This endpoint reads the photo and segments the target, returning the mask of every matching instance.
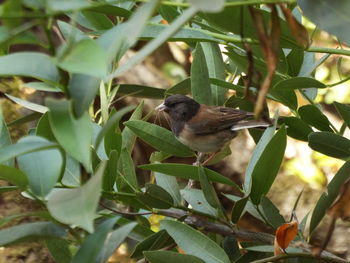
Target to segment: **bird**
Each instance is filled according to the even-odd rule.
[[[266,128],[272,125],[272,120],[254,120],[254,113],[232,108],[220,106],[210,106],[196,102],[194,99],[184,95],[176,94],[166,98],[163,103],[156,107],[156,110],[165,112],[168,116],[170,120],[170,128],[177,139],[182,143],[194,151],[199,153],[197,160],[195,164],[203,164],[208,162],[208,159],[203,163],[202,162],[205,155],[218,152],[234,138],[237,136],[239,130],[249,128]],[[213,157],[212,155],[209,159]]]

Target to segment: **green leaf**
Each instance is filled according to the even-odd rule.
[[[110,116],[108,120],[103,127],[99,132],[96,139],[95,145],[95,149],[98,149],[102,141],[105,136],[114,136],[116,135],[112,133],[114,133],[116,129],[119,129],[119,122],[122,117],[129,112],[135,108],[135,106],[131,105],[123,108],[114,113]]]
[[[150,235],[136,245],[134,250],[131,255],[131,258],[139,258],[143,256],[143,252],[145,251],[152,250],[157,250],[165,247],[170,245],[174,243],[170,236],[168,234],[165,230],[161,230],[157,232]]]
[[[105,3],[107,4],[102,4],[95,7],[89,8],[89,10],[105,14],[116,16],[125,17],[127,18],[131,16],[132,12],[127,9],[111,4]]]
[[[347,181],[350,175],[350,162],[346,162],[339,170],[328,185],[327,187],[327,191],[323,193],[317,202],[315,207],[312,213],[310,224],[310,231],[309,229],[310,234],[313,232],[320,222],[324,217],[328,209],[333,203],[339,194],[341,190],[342,185]]]
[[[114,184],[115,184],[118,173],[118,163],[119,155],[117,151],[116,150],[112,150],[109,155],[109,160],[107,161],[107,165],[105,170],[105,174],[103,180],[103,190],[106,191],[113,191]]]
[[[193,209],[210,215],[217,216],[218,214],[217,209],[216,209],[209,204],[204,196],[204,195],[203,191],[198,189],[193,189],[185,188],[181,190],[181,194],[186,201],[187,202],[191,205]]]
[[[208,0],[189,0],[189,3],[196,7],[197,8],[201,11],[211,13],[215,13],[221,11],[224,7],[225,0],[219,0],[212,2],[214,1]]]
[[[31,77],[36,78],[40,80],[45,80],[50,82],[55,83],[59,82],[59,73],[56,67],[50,57],[42,53],[36,52],[19,52],[0,57],[0,76],[20,76]]]
[[[177,177],[187,179],[199,180],[198,175],[198,171],[197,167],[190,165],[183,164],[161,163],[156,164],[150,164],[142,165],[138,166],[139,168],[156,172],[158,172]],[[236,184],[226,177],[210,169],[204,168],[209,180],[212,182],[216,182],[226,184],[240,189]]]
[[[80,12],[73,14],[68,14],[72,20],[74,20],[78,23],[84,27],[95,31],[100,30],[107,30],[113,27],[114,24],[112,22],[107,16],[99,12],[90,11],[91,9],[89,10],[83,10]]]
[[[57,189],[48,196],[48,200],[47,207],[51,215],[57,220],[63,223],[81,227],[92,234],[94,229],[93,222],[96,216],[96,211],[102,188],[102,182],[105,163],[102,163],[95,175],[90,178],[83,186],[73,189]]]
[[[208,237],[198,231],[183,223],[177,222],[178,221],[162,220],[161,223],[161,227],[166,230],[169,234],[175,241],[187,254],[195,256],[203,260],[208,263],[219,263],[217,262],[226,263],[231,263],[228,257],[222,248]]]
[[[126,224],[113,231],[109,234],[105,240],[102,248],[98,257],[98,262],[107,262],[107,260],[111,257],[114,252],[127,237],[137,224],[136,222],[132,222],[127,224]]]
[[[7,228],[0,230],[0,246],[5,246],[20,242],[31,241],[35,241],[40,239],[55,238],[60,238],[65,237],[66,233],[65,229],[51,222],[35,222],[33,223],[28,223],[15,226]]]
[[[303,77],[296,77],[284,80],[283,80],[274,85],[272,88],[273,89],[277,90],[282,89],[280,90],[287,89],[293,89],[291,90],[298,89],[317,88],[324,88],[328,87],[324,84],[313,78]]]
[[[130,186],[135,190],[139,189],[137,178],[135,171],[133,159],[132,160],[131,155],[126,148],[123,148],[119,159],[120,160],[119,163],[121,166],[124,177]]]
[[[285,124],[287,128],[287,132],[288,136],[292,137],[298,140],[307,141],[308,141],[308,135],[313,132],[312,128],[310,126],[300,119],[296,117],[283,117],[279,123],[280,124],[284,123]]]
[[[0,187],[0,193],[8,192],[10,191],[14,191],[20,189],[16,186],[4,186]]]
[[[36,136],[40,136],[47,139],[47,140],[55,142],[56,140],[54,135],[50,126],[48,114],[48,112],[44,113],[46,114],[43,114],[38,123],[36,129]]]
[[[262,210],[263,214],[264,212],[265,217],[272,226],[276,229],[280,226],[285,223],[285,221],[283,217],[280,213],[278,209],[272,202],[270,199],[264,196],[263,196],[260,203]]]
[[[244,186],[245,192],[249,193],[251,188],[252,180],[252,176],[254,168],[262,155],[264,150],[273,137],[276,128],[275,126],[271,126],[265,130],[254,151],[251,157],[246,170]]]
[[[62,92],[62,91],[59,87],[52,85],[49,84],[44,82],[28,82],[23,84],[25,87],[33,89],[40,91],[53,92]]]
[[[295,110],[298,108],[298,103],[296,95],[294,90],[286,90],[288,89],[280,90],[270,89],[269,92],[269,94],[273,100],[277,101],[285,105],[290,108],[290,109]]]
[[[122,132],[122,147],[127,149],[130,153],[131,152],[135,143],[136,137],[134,133],[127,127],[125,127]],[[129,121],[132,120],[137,120],[141,119],[142,115],[143,107],[144,107],[144,103],[142,100],[140,103],[134,111],[129,119]]]
[[[190,255],[182,254],[170,251],[146,251],[143,253],[148,261],[152,263],[177,263],[179,262],[184,263],[202,263],[206,262],[202,260],[197,257]]]
[[[5,94],[6,96],[7,97],[14,102],[28,109],[36,112],[43,113],[47,112],[48,108],[44,106],[34,103],[24,100],[21,99],[7,94]]]
[[[119,121],[118,121],[114,123],[114,127],[108,130],[105,135],[103,140],[104,142],[104,146],[106,154],[108,155],[112,152],[110,151],[117,151],[117,153],[120,153],[121,152],[122,144],[122,135],[119,126]],[[115,112],[114,108],[111,113],[112,114],[116,113]]]
[[[193,53],[193,60],[191,68],[191,88],[193,99],[200,103],[209,105],[213,105],[212,92],[209,77],[209,73],[205,55],[201,44],[198,43]]]
[[[107,73],[107,55],[103,49],[92,39],[84,39],[74,45],[70,50],[66,51],[62,57],[58,58],[57,65],[71,73],[78,73],[100,78],[103,78]]]
[[[165,20],[169,23],[174,21],[180,14],[177,9],[177,7],[173,6],[169,6],[161,5],[158,10],[160,14],[163,18]]]
[[[176,156],[185,157],[193,156],[193,152],[189,148],[178,141],[173,134],[173,133],[168,130],[157,125],[142,121],[138,120],[132,120],[124,123],[124,125],[128,127],[131,130],[139,137],[147,143],[158,150],[164,152],[169,153]]]
[[[70,253],[69,247],[69,243],[64,239],[60,239],[57,238],[53,239],[49,239],[45,240],[46,245],[51,255],[57,263],[70,263],[72,258],[71,251]]]
[[[249,199],[249,196],[245,196],[247,197],[243,197],[235,202],[234,206],[232,210],[231,216],[231,220],[235,225],[239,220],[240,218],[243,214],[245,210],[245,207]]]
[[[319,0],[316,6],[312,0],[297,0],[298,4],[306,17],[308,17],[319,28],[327,32],[336,36],[339,40],[344,42],[350,45],[350,31],[348,26],[350,21],[348,14],[349,9],[350,11],[350,3],[347,1],[337,1]]]
[[[81,174],[80,170],[80,166],[78,162],[73,158],[66,154],[66,162],[65,160],[66,165],[65,169],[61,182],[64,186],[77,187],[81,186],[80,185],[80,176]]]
[[[69,79],[68,88],[70,94],[73,102],[73,109],[76,117],[80,118],[88,109],[95,98],[100,83],[100,79],[95,77],[83,74],[72,74],[71,78]]]
[[[241,255],[240,249],[237,241],[234,237],[230,236],[228,236],[224,238],[223,243],[223,247],[225,251],[228,255],[231,261],[236,262],[236,261]]]
[[[165,90],[157,88],[140,85],[132,84],[119,84],[118,94],[122,94],[135,97],[147,98],[156,99],[163,99],[164,97]]]
[[[242,213],[243,216],[246,212],[247,212],[262,222],[266,222],[264,220],[257,210],[256,206],[249,200],[248,200],[246,204]],[[243,198],[238,196],[228,194],[224,194],[224,196],[228,198],[230,200],[236,203],[237,202]]]
[[[298,110],[300,116],[302,120],[312,126],[321,131],[327,131],[332,132],[332,130],[330,127],[330,123],[328,119],[321,111],[321,110],[314,105],[307,105],[300,107]]]
[[[23,137],[15,144],[9,145],[5,147],[2,148],[0,152],[0,163],[3,163],[18,156],[29,153],[48,149],[57,148],[58,146],[57,144],[47,141],[42,140],[38,140],[39,137],[35,136],[25,136],[27,137]]]
[[[201,42],[201,45],[205,58],[208,69],[209,77],[218,79],[225,80],[225,66],[220,49],[218,44]],[[214,105],[223,105],[225,99],[225,95],[226,91],[225,89],[216,85],[211,84],[211,91],[214,102]]]
[[[61,12],[77,10],[88,7],[92,4],[89,1],[83,0],[62,1],[60,1],[62,0],[48,0],[47,3],[47,9],[52,12]]]
[[[220,40],[215,38],[212,36],[206,33],[206,31],[198,29],[199,28],[192,28],[184,26],[181,28],[169,38],[168,39],[167,41],[177,41],[192,42],[196,41],[209,42],[220,42]],[[169,25],[155,24],[150,24],[145,27],[145,28],[141,35],[140,34],[140,39],[144,40],[148,40],[152,39],[157,38],[160,33],[170,27]]]
[[[36,112],[32,112],[34,113],[31,113],[13,121],[9,123],[8,122],[8,126],[15,126],[25,124],[29,122],[38,120],[43,114]]]
[[[87,171],[91,171],[91,158],[90,147],[92,139],[92,127],[90,122],[90,118],[87,112],[79,119],[75,119],[72,114],[71,103],[68,101],[63,100],[59,101],[60,100],[47,99],[46,103],[50,109],[49,114],[49,119],[51,127],[56,139],[65,150],[69,154],[74,158],[83,164]]]
[[[73,258],[71,262],[73,263],[88,262],[96,262],[101,250],[103,249],[104,243],[109,233],[112,229],[116,222],[118,218],[114,217],[107,220],[100,224],[93,233],[86,237],[86,238]]]
[[[182,200],[178,184],[176,178],[162,173],[155,172],[154,174],[157,184],[158,185],[167,191],[171,196],[174,201],[177,205],[181,204]]]
[[[29,186],[33,193],[38,196],[45,197],[53,188],[58,180],[60,176],[63,171],[63,167],[64,161],[62,154],[58,149],[49,149],[47,150],[37,151],[21,155],[17,157],[18,164],[20,169],[25,173],[27,177],[29,182]],[[20,140],[21,142],[25,141],[38,142],[50,142],[43,138],[39,137],[35,137],[35,139],[27,137]]]
[[[138,200],[145,204],[153,208],[163,209],[167,209],[171,207],[174,203],[173,199],[169,193],[161,187],[157,185],[153,184],[147,184],[146,187],[146,192],[142,193],[137,193]]]
[[[210,25],[214,25],[218,28],[222,29],[227,32],[230,32],[235,34],[240,35],[241,29],[240,23],[232,23],[232,17],[238,18],[242,16],[243,20],[242,22],[244,25],[244,37],[246,37],[254,39],[258,39],[255,24],[251,16],[247,7],[233,6],[226,6],[221,12],[213,14],[211,13],[200,13],[200,16],[204,18],[208,21]],[[284,20],[280,18],[280,25],[281,29],[280,44],[282,48],[287,48],[294,49],[294,48],[301,49],[300,45],[297,43],[292,35],[288,25]],[[261,13],[266,26],[267,26],[270,19],[271,12],[260,9],[259,10]]]
[[[0,149],[2,149],[7,146],[12,144],[11,137],[2,113],[1,106],[0,108]],[[11,160],[11,159],[4,162],[2,162],[2,164],[10,166],[14,166],[14,160]]]
[[[261,155],[257,161],[252,172],[252,186],[250,194],[251,199],[254,204],[259,204],[261,197],[265,195],[269,190],[273,183],[278,172],[283,159],[286,146],[286,130],[283,125],[278,131],[272,138],[266,146]]]
[[[332,157],[342,159],[346,159],[350,157],[350,141],[346,138],[336,134],[329,132],[314,132],[309,135],[309,147],[316,151]]]
[[[65,22],[60,20],[57,20],[57,24],[63,36],[66,41],[72,41],[75,43],[80,41],[84,39],[88,39],[89,38],[88,36],[84,34],[84,32],[68,23]]]
[[[26,176],[22,171],[17,169],[17,168],[12,167],[3,165],[0,165],[0,179],[5,180],[17,186],[21,189],[24,190],[28,185],[28,180]]]
[[[147,56],[149,55],[161,45],[170,37],[174,34],[189,20],[197,13],[197,9],[192,7],[191,7],[183,11],[182,15],[177,18],[169,27],[161,32],[158,37],[149,42],[146,46],[124,64],[118,68],[108,76],[108,80],[119,76],[125,72],[129,70],[141,61]],[[132,24],[131,32],[135,32],[139,33],[138,28],[142,28],[145,23],[146,22],[138,24],[137,22],[130,18],[129,23]],[[146,18],[149,13],[143,13],[137,14]],[[129,26],[126,26],[127,34],[130,34]],[[149,2],[149,4],[154,4],[158,0],[153,2]],[[132,34],[130,35],[133,37],[136,35]],[[136,26],[137,30],[134,30]],[[140,12],[142,11],[140,8]],[[134,16],[136,16],[136,12]]]
[[[191,79],[189,78],[187,78],[171,87],[172,88],[167,89],[165,93],[167,95],[181,94],[186,95],[190,93],[191,91]]]
[[[298,76],[299,73],[304,60],[304,50],[300,49],[292,49],[289,53],[286,58],[288,66],[288,75],[295,77]]]
[[[198,166],[198,176],[200,183],[201,188],[204,194],[204,196],[207,201],[211,206],[215,208],[219,208],[220,207],[220,203],[216,194],[215,190],[213,186],[210,182],[205,170],[204,171],[204,167],[200,166]]]
[[[336,102],[334,102],[334,106],[335,106],[337,111],[340,115],[346,124],[349,129],[350,127],[350,106]]]

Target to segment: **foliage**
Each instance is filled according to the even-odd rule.
[[[348,15],[350,8],[346,0],[339,1],[321,0],[316,4],[312,0],[208,1],[111,1],[7,0],[0,5],[0,51],[0,75],[4,77],[21,76],[28,87],[62,98],[48,98],[43,106],[7,94],[9,99],[34,112],[17,121],[17,125],[37,118],[36,127],[15,143],[11,142],[7,126],[2,116],[0,122],[0,178],[8,181],[15,187],[2,187],[1,191],[21,190],[25,196],[39,202],[47,211],[40,222],[23,224],[0,230],[1,247],[24,241],[45,240],[50,253],[59,262],[105,262],[124,240],[132,239],[138,242],[131,256],[137,259],[144,257],[151,262],[249,262],[270,256],[273,248],[270,235],[245,236],[245,232],[237,230],[235,224],[246,211],[274,229],[285,222],[274,205],[266,196],[272,185],[283,161],[288,136],[308,143],[311,148],[326,155],[347,161],[328,185],[328,191],[322,195],[307,219],[309,232],[301,231],[298,238],[306,241],[324,217],[349,176],[350,141],[343,135],[350,122],[350,108],[346,104],[334,103],[344,124],[340,130],[336,128],[323,112],[321,105],[315,103],[317,91],[330,86],[314,79],[314,70],[326,60],[315,61],[314,52],[350,56],[350,50],[308,46],[309,38],[305,29],[298,20],[301,16],[300,8],[316,25],[349,44]],[[144,98],[159,99],[175,93],[190,94],[201,103],[234,107],[255,112],[257,118],[262,115],[266,99],[287,106],[292,116],[279,118],[279,122],[254,138],[257,144],[246,171],[244,184],[239,186],[214,170],[188,165],[162,162],[170,156],[190,157],[196,154],[178,141],[170,131],[146,121],[149,116],[143,117],[143,103],[115,109],[114,100],[125,95]],[[119,85],[116,79],[139,63],[164,43],[173,41],[182,41],[192,48],[193,58],[190,77],[167,90],[134,84]],[[132,158],[136,136],[155,149],[149,163],[136,167]],[[225,196],[235,204],[231,215],[219,201],[223,194],[214,192],[213,183],[219,183],[238,188],[242,196]],[[122,65],[120,58],[140,40],[149,41],[136,54]],[[151,214],[165,216],[157,233],[151,230],[147,217]],[[203,190],[183,188],[175,178],[198,180]],[[294,250],[288,257],[294,253],[299,262],[312,262],[310,251]],[[151,171],[150,181],[143,183],[136,168]],[[250,239],[254,243],[242,244],[246,253],[240,250],[236,238]],[[320,255],[335,262],[345,262],[334,255]],[[130,120],[120,124],[122,117],[133,110]],[[18,44],[24,45],[24,52],[12,52]],[[309,105],[299,105],[300,98],[304,98]],[[203,235],[202,229],[218,235]],[[180,247],[186,254],[177,253],[176,246]],[[232,79],[239,79],[233,85]]]

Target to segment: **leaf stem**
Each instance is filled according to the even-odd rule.
[[[231,6],[242,6],[251,5],[270,4],[279,4],[283,3],[292,4],[296,3],[296,0],[244,0],[242,1],[227,2],[223,5],[226,7]],[[186,8],[192,6],[188,3],[184,3],[168,1],[161,1],[160,5],[170,6],[181,7]],[[135,2],[149,2],[149,0],[138,0]]]
[[[317,47],[313,46],[306,49],[305,51],[310,52],[322,53],[335,54],[350,56],[350,50],[342,49],[327,48],[323,47]]]

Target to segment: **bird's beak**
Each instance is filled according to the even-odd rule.
[[[157,111],[163,111],[168,108],[167,107],[164,103],[163,103],[161,104],[155,108]]]

